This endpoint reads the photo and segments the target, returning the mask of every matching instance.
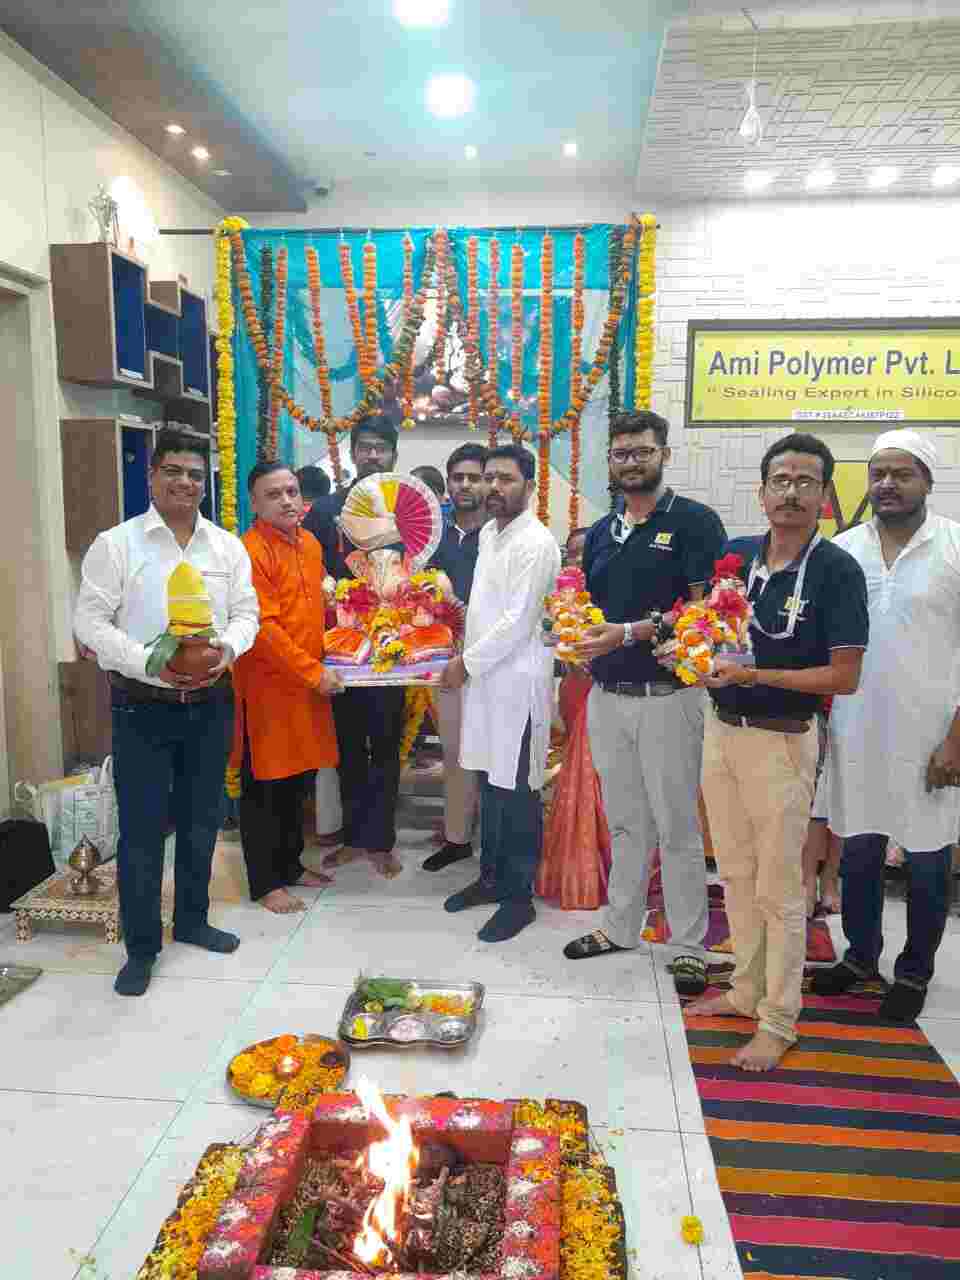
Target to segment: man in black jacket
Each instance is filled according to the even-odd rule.
[[[399,755],[405,720],[405,691],[403,687],[349,688],[335,700],[334,713],[340,754],[339,773],[343,814],[344,846],[324,858],[324,867],[341,866],[367,855],[379,872],[390,877],[397,875],[402,867],[393,850],[396,842],[396,810],[401,768]],[[351,432],[350,451],[356,474],[354,484],[372,474],[394,471],[397,463],[398,432],[387,417],[373,416],[363,419]],[[338,580],[354,576],[346,561],[353,548],[338,524],[348,489],[315,503],[302,526],[315,535],[322,545],[327,573]]]

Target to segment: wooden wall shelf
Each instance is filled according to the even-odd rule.
[[[163,405],[166,418],[189,424],[193,429],[210,433],[212,392],[209,336],[205,298],[175,281],[150,281],[148,265],[107,243],[51,245],[51,279],[60,377],[67,381],[101,387],[128,388]]]

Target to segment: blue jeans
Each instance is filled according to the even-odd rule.
[[[207,924],[212,855],[224,808],[224,775],[232,731],[234,706],[232,698],[218,695],[193,703],[133,702],[114,690],[112,713],[114,764],[119,823],[117,862],[121,921],[128,955],[148,960],[162,948],[161,897],[166,829],[171,816],[176,827],[174,926],[181,930]]]
[[[499,901],[532,902],[533,884],[540,858],[543,840],[543,815],[541,793],[529,787],[530,747],[531,726],[528,722],[522,741],[515,790],[510,790],[492,785],[486,773],[480,773],[481,833],[481,881],[494,891]]]
[[[907,936],[905,948],[895,962],[894,979],[924,990],[934,974],[934,957],[943,935],[950,905],[951,845],[934,851],[905,851],[905,869],[907,880]],[[844,839],[840,872],[843,880],[842,907],[843,931],[850,945],[844,958],[850,967],[868,977],[876,974],[883,945],[882,920],[884,897],[884,869],[887,837],[879,834],[866,834]]]

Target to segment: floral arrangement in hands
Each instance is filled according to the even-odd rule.
[[[578,568],[573,567],[562,570],[557,577],[555,591],[545,598],[545,612],[542,624],[546,642],[555,648],[557,658],[570,664],[581,664],[584,660],[577,652],[575,646],[585,638],[587,628],[603,624],[605,620],[602,611],[593,604],[590,594],[586,591],[584,573]]]
[[[673,608],[673,637],[656,648],[657,655],[663,664],[669,666],[684,684],[695,685],[714,673],[715,657],[721,656],[752,666],[754,661],[749,631],[753,610],[746,593],[746,586],[738,574],[744,563],[741,556],[730,554],[717,561],[709,595],[704,600],[696,602],[677,601]]]

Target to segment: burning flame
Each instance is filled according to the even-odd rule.
[[[381,1091],[364,1077],[356,1084],[356,1092],[369,1114],[378,1120],[388,1134],[386,1140],[370,1144],[365,1157],[367,1167],[370,1173],[384,1182],[384,1189],[367,1209],[360,1232],[353,1242],[353,1253],[358,1259],[369,1264],[387,1265],[394,1259],[390,1245],[399,1241],[398,1218],[407,1205],[413,1177],[419,1163],[419,1153],[414,1141],[409,1119],[404,1116],[398,1121],[389,1116]]]

